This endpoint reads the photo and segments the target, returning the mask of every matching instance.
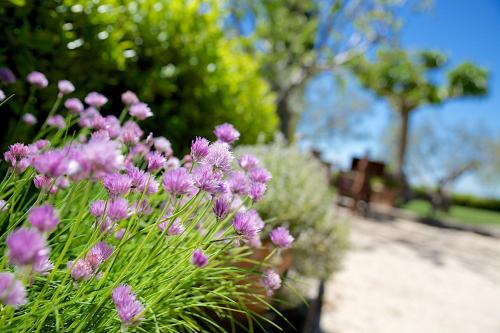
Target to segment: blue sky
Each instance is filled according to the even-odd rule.
[[[451,66],[466,60],[470,60],[490,70],[491,74],[489,95],[483,98],[463,99],[451,101],[440,107],[424,107],[415,112],[412,120],[414,125],[424,121],[436,120],[448,123],[462,122],[468,124],[480,122],[487,125],[490,130],[500,133],[500,0],[480,0],[476,1],[460,0],[435,0],[433,6],[429,11],[422,13],[407,12],[404,16],[404,26],[401,33],[401,45],[408,49],[436,49],[449,55]],[[346,166],[353,155],[361,155],[368,150],[374,156],[382,156],[384,147],[380,140],[392,114],[384,103],[374,103],[372,112],[364,119],[363,125],[368,135],[368,139],[355,141],[350,140],[331,146],[325,143],[322,147],[327,158]],[[314,102],[335,105],[336,99],[333,93],[325,98],[320,92],[336,90],[329,75],[322,75],[311,82],[306,90],[306,107],[315,107]],[[489,187],[482,185],[472,176],[466,176],[459,181],[454,189],[458,192],[468,192],[488,196],[500,196],[500,189],[493,186]]]

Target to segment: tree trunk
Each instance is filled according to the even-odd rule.
[[[400,183],[401,187],[401,198],[403,203],[408,202],[411,198],[411,194],[410,187],[405,174],[404,170],[405,166],[406,154],[408,143],[409,130],[410,110],[403,108],[400,113],[402,118],[401,129],[400,127],[399,143],[397,159],[397,168],[396,170],[397,174],[396,176]]]
[[[277,108],[278,117],[280,118],[280,130],[281,132],[289,143],[293,140],[293,132],[294,132],[292,124],[292,110],[288,107],[288,98],[283,98],[278,101]]]
[[[401,114],[402,120],[400,131],[398,152],[397,159],[397,175],[400,180],[405,180],[404,169],[405,165],[406,153],[408,142],[409,123],[410,111],[406,110],[402,110]]]

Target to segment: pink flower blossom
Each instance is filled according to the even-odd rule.
[[[28,83],[38,88],[43,88],[47,87],[48,83],[47,79],[43,73],[36,71],[32,71],[34,72],[29,73],[27,77],[27,79]]]

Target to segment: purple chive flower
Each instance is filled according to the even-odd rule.
[[[217,220],[221,220],[225,218],[227,215],[229,211],[229,205],[228,201],[221,197],[216,199],[215,200],[213,204],[213,211],[216,216]]]
[[[253,155],[249,154],[245,154],[241,156],[238,161],[240,167],[246,171],[249,171],[255,167],[258,166],[259,162],[259,160]]]
[[[102,219],[96,219],[94,226],[100,230],[102,234],[107,234],[114,230],[115,226],[116,228],[116,223],[115,223],[108,217],[106,217]]]
[[[1,303],[7,306],[10,306],[16,309],[23,305],[27,303],[27,293],[25,288],[21,282],[15,279],[14,274],[6,272],[0,272],[0,303]]]
[[[233,194],[241,195],[245,195],[248,193],[249,189],[249,184],[248,180],[246,176],[243,172],[239,171],[241,172],[232,172],[229,178],[228,184],[230,189]]]
[[[58,177],[62,175],[67,172],[68,168],[68,163],[66,153],[60,150],[50,150],[39,155],[34,158],[32,164],[35,169],[38,173],[46,175],[50,177]]]
[[[262,247],[262,242],[259,236],[257,235],[256,237],[249,239],[245,242],[251,247],[254,248],[258,248]]]
[[[48,258],[49,257],[40,257],[39,259],[34,262],[32,267],[33,271],[41,275],[48,275],[51,270],[53,269],[54,265]]]
[[[84,109],[83,103],[77,98],[70,98],[65,101],[64,106],[72,113],[77,114],[81,113]]]
[[[194,265],[200,268],[205,267],[208,263],[208,258],[203,252],[201,249],[198,249],[194,251],[192,255],[191,262]]]
[[[101,129],[91,133],[91,139],[98,141],[106,141],[110,139],[110,137],[107,131]]]
[[[0,199],[0,212],[4,212],[8,210],[9,208],[9,203],[6,201],[2,199]]]
[[[64,129],[66,127],[65,118],[60,115],[53,115],[47,119],[47,124],[50,126],[55,127],[60,129]]]
[[[112,173],[117,171],[123,166],[124,158],[121,152],[121,146],[119,142],[103,140],[91,140],[87,144],[82,146],[79,152],[79,158],[83,160],[85,165],[87,165],[88,171],[95,176]]]
[[[57,178],[55,183],[58,188],[68,188],[70,186],[70,182],[68,178],[67,177],[63,177],[61,178]]]
[[[210,165],[201,165],[193,170],[192,176],[194,185],[201,190],[205,191],[211,194],[215,193],[217,191],[222,175],[215,171],[215,173]]]
[[[226,123],[225,123],[215,127],[214,133],[218,140],[225,143],[230,144],[239,139],[240,135],[240,134],[233,126],[233,125]]]
[[[154,139],[154,146],[156,150],[162,153],[166,156],[170,156],[173,152],[170,141],[168,140],[164,137],[157,137],[155,138]]]
[[[33,114],[29,113],[25,113],[22,117],[22,121],[26,124],[32,126],[30,125],[35,125],[38,121],[36,117]]]
[[[4,100],[5,100],[6,96],[4,92],[1,90],[0,91],[0,102]]]
[[[197,137],[192,141],[191,148],[191,155],[194,161],[196,162],[200,162],[203,158],[207,156],[209,149],[209,142],[206,138]]]
[[[105,202],[102,200],[97,200],[90,203],[90,214],[95,217],[100,217],[104,214],[105,206]]]
[[[140,137],[134,132],[130,130],[124,128],[122,131],[121,136],[121,141],[125,144],[130,146],[134,146],[135,145],[140,141]]]
[[[129,192],[132,185],[132,181],[128,175],[122,174],[115,173],[109,174],[104,176],[102,180],[104,187],[107,189],[111,196],[123,196]]]
[[[106,104],[108,100],[105,96],[99,93],[95,92],[90,92],[85,98],[85,103],[95,108],[99,108]]]
[[[121,127],[119,119],[117,118],[113,115],[109,115],[104,118],[104,125],[105,129],[104,129],[108,134],[110,138],[114,139],[118,137],[121,133]]]
[[[250,190],[248,194],[254,203],[255,203],[261,200],[267,188],[266,184],[265,183],[261,183],[255,182],[250,185]]]
[[[30,209],[28,217],[28,221],[37,229],[42,232],[52,232],[57,226],[59,222],[59,218],[57,212],[52,205],[48,204],[44,204],[44,205],[36,207]]]
[[[12,71],[9,68],[5,67],[1,67],[0,70],[0,81],[4,82],[6,84],[12,84],[16,82],[16,78]]]
[[[145,171],[142,170],[138,168],[133,165],[128,165],[126,170],[128,175],[131,180],[132,184],[132,187],[138,187],[143,181],[146,175]]]
[[[128,217],[128,202],[126,199],[122,198],[118,198],[111,201],[110,200],[109,207],[107,213],[108,217],[113,221],[119,221],[124,219]]]
[[[36,71],[34,71],[29,74],[28,73],[27,79],[28,83],[38,88],[43,88],[47,87],[48,83],[47,79],[43,73]]]
[[[121,240],[123,237],[126,231],[126,229],[124,228],[119,229],[121,230],[116,231],[114,235],[117,240]]]
[[[125,327],[138,325],[143,318],[141,315],[144,310],[144,308],[140,302],[138,301],[136,295],[132,291],[131,287],[125,284],[122,284],[116,288],[112,292],[112,299],[114,303],[118,313],[120,319],[122,323]]]
[[[75,91],[75,87],[74,86],[70,81],[66,80],[61,80],[58,82],[58,86],[59,92],[61,96],[64,95],[69,94]]]
[[[264,222],[259,215],[256,210],[252,209],[251,209],[246,212],[248,213],[259,231],[263,229],[264,227]]]
[[[165,166],[166,162],[166,160],[164,156],[160,153],[156,151],[152,152],[151,152],[146,155],[146,159],[148,163],[148,170],[152,172],[159,170]]]
[[[78,259],[75,264],[72,260],[67,263],[67,269],[71,269],[71,276],[75,281],[82,280],[86,280],[90,279],[93,275],[94,273],[91,265],[84,259]]]
[[[35,147],[39,150],[43,150],[45,148],[50,145],[50,141],[42,139],[40,139],[34,143]]]
[[[269,235],[272,242],[275,246],[282,248],[287,248],[291,245],[294,240],[294,237],[290,235],[289,230],[284,227],[277,227],[271,231]]]
[[[129,90],[128,90],[121,95],[121,99],[123,103],[124,104],[128,106],[135,104],[139,102],[139,100],[136,94],[133,92]]]
[[[96,276],[99,268],[102,263],[110,257],[113,251],[113,248],[104,242],[99,242],[86,254],[85,258],[77,260],[76,262],[71,261],[67,263],[67,268],[71,270],[71,274],[72,278],[76,281],[81,280],[88,280],[94,276]]]
[[[210,165],[214,168],[218,169],[222,171],[226,171],[230,170],[233,157],[228,145],[224,143],[218,142],[214,142],[209,147],[208,153],[201,163]]]
[[[95,123],[99,117],[102,117],[97,109],[93,107],[87,107],[89,108],[85,109],[79,113],[79,121],[78,123],[80,127],[87,128],[93,128],[95,124]]]
[[[171,226],[168,228],[167,235],[171,236],[178,235],[182,234],[185,230],[185,228],[183,224],[181,222],[178,218],[172,222]],[[166,221],[159,224],[158,223],[158,228],[162,231],[163,231],[168,227],[169,223],[170,222]]]
[[[149,117],[153,116],[153,114],[147,104],[140,102],[134,104],[130,106],[129,111],[130,115],[135,117],[140,120],[144,120]]]
[[[266,289],[267,295],[270,296],[274,293],[274,290],[280,289],[281,285],[281,279],[278,273],[270,269],[264,272],[261,278],[261,282],[262,286]]]
[[[143,193],[143,191],[146,195],[150,195],[158,192],[159,186],[159,184],[154,177],[150,176],[152,177],[150,179],[149,174],[145,174],[145,175],[142,179],[142,181],[138,184],[137,189],[139,193]]]
[[[46,246],[46,239],[38,232],[36,230],[24,228],[19,228],[14,231],[7,237],[6,241],[8,252],[9,261],[11,264],[20,266],[32,264],[48,256],[49,250]]]
[[[235,214],[233,221],[233,226],[237,234],[241,235],[246,239],[251,239],[257,236],[260,231],[262,230],[262,226],[260,222],[256,219],[253,211],[241,211]]]
[[[139,215],[144,216],[150,215],[152,212],[152,208],[146,198],[139,203],[139,201],[134,202],[134,203],[131,208],[131,211],[134,212]]]
[[[271,178],[272,177],[270,172],[264,168],[258,167],[254,167],[250,172],[249,176],[252,181],[257,182],[263,183],[267,183]]]
[[[167,233],[172,236],[173,235],[178,235],[182,234],[185,230],[185,228],[183,224],[181,223],[179,219],[176,219],[169,228]]]
[[[180,167],[180,160],[175,157],[170,157],[167,161],[166,170],[170,170],[175,169]]]
[[[30,152],[30,151],[29,147],[21,143],[15,143],[9,147],[9,151],[4,154],[4,159],[12,164],[12,162],[27,157]]]
[[[184,195],[189,193],[192,187],[192,181],[190,176],[186,169],[182,168],[178,168],[166,172],[163,180],[163,184],[165,191],[173,195]]]
[[[109,246],[104,242],[99,242],[89,251],[85,257],[85,261],[87,261],[92,268],[93,271],[96,272],[101,264],[110,257],[113,251],[113,247]]]

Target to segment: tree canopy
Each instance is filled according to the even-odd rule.
[[[110,0],[94,1],[59,1],[31,1],[22,6],[7,5],[0,8],[0,25],[3,29],[0,39],[0,65],[12,68],[19,78],[16,88],[16,99],[22,100],[25,96],[21,93],[23,78],[32,70],[43,71],[51,80],[70,79],[80,83],[75,95],[81,97],[91,90],[100,91],[115,101],[119,101],[119,95],[127,89],[135,91],[141,99],[150,105],[156,116],[145,122],[145,128],[171,138],[176,148],[180,142],[190,142],[194,134],[209,136],[214,125],[224,122],[231,122],[246,135],[241,137],[245,143],[255,142],[260,134],[270,138],[277,127],[278,121],[275,112],[274,97],[267,82],[260,77],[259,63],[250,55],[241,50],[238,38],[229,39],[225,36],[222,24],[224,13],[217,1],[149,0],[125,3]],[[38,101],[50,100],[51,104],[56,93],[55,89],[44,91],[45,96],[41,95]],[[109,105],[109,109],[120,112],[122,107],[118,105]]]

